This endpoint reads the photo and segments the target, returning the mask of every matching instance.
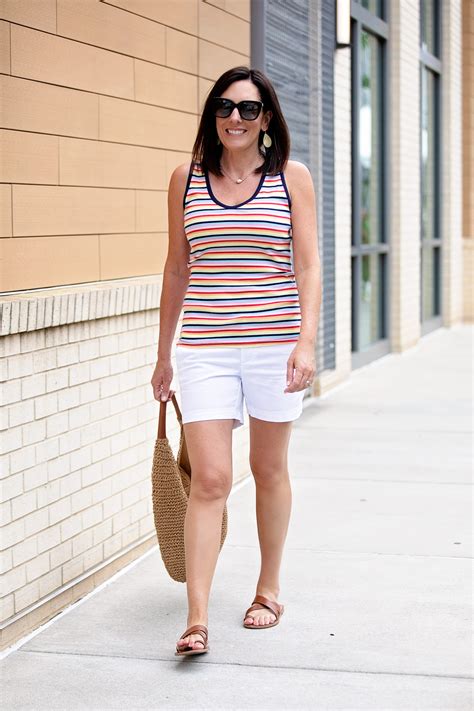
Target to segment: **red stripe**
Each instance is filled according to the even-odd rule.
[[[199,341],[193,339],[193,343],[182,343],[178,341],[180,346],[189,346],[191,349],[194,345],[199,346],[251,346],[249,345],[261,346],[268,344],[277,346],[280,343],[296,343],[297,338],[279,338],[278,341],[272,341],[270,338],[265,341],[225,341],[223,344],[215,341],[204,341],[200,344]]]
[[[214,329],[201,329],[198,331],[190,331],[188,332],[196,335],[210,333],[218,335],[218,334],[231,332],[232,331],[240,331],[236,328],[226,328],[228,329],[219,328],[218,330]],[[241,329],[252,333],[260,331],[279,330],[291,330],[292,326],[283,326],[277,327],[278,326],[265,325],[267,326],[255,327],[257,328]],[[187,329],[183,329],[183,333],[185,333]],[[298,324],[295,328],[300,326]]]
[[[299,314],[294,312],[285,313],[273,314],[273,318],[279,320],[284,317],[296,317],[297,319],[301,318]],[[255,320],[260,319],[258,315],[253,316],[247,315],[233,317],[233,320],[241,319],[246,321],[251,320]],[[183,323],[185,322],[198,321],[202,320],[203,316],[199,317],[183,316]],[[211,320],[218,322],[221,320],[228,320],[228,318],[223,316],[213,316]],[[210,316],[205,316],[205,320],[210,320]],[[269,324],[273,323],[272,321],[268,321]]]
[[[288,229],[280,229],[272,227],[268,228],[249,227],[250,230],[254,231],[261,232],[266,235],[271,228],[271,232],[286,234],[288,234]],[[218,226],[214,227],[206,227],[205,230],[201,227],[197,229],[188,229],[186,234],[191,235],[195,232],[200,232],[204,231],[209,232],[222,232],[222,226]],[[223,229],[230,231],[235,230],[239,235],[245,228],[240,225],[236,226],[227,226]]]

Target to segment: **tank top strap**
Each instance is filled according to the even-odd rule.
[[[185,209],[190,200],[192,200],[194,195],[201,193],[204,189],[206,191],[205,178],[200,162],[191,162],[189,170],[185,189],[183,197],[183,208]]]

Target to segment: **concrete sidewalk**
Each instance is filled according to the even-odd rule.
[[[237,489],[229,499],[229,533],[218,563],[211,595],[209,617],[210,653],[181,660],[173,656],[175,643],[186,622],[186,587],[167,578],[157,547],[106,586],[54,620],[3,661],[3,709],[307,709],[448,710],[472,708],[471,608],[471,557],[470,417],[472,329],[462,325],[449,330],[441,329],[423,338],[416,347],[401,355],[390,355],[352,374],[349,382],[320,399],[313,399],[293,428],[290,462],[293,490],[293,511],[283,561],[280,598],[286,609],[279,626],[256,633],[241,626],[242,615],[253,599],[259,564],[253,480]]]

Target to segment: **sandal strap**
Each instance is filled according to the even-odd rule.
[[[247,617],[249,612],[259,609],[261,609],[261,606],[268,608],[275,616],[277,620],[280,618],[282,606],[278,603],[271,600],[261,595],[256,595],[252,604],[248,609],[245,616]]]
[[[185,638],[191,634],[200,634],[203,638],[206,644],[207,644],[208,635],[208,631],[205,625],[194,625],[188,628],[183,634],[180,638],[181,639]]]

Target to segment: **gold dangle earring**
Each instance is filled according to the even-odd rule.
[[[265,132],[263,138],[263,144],[265,148],[270,148],[272,144],[272,140],[270,136],[270,135]]]

